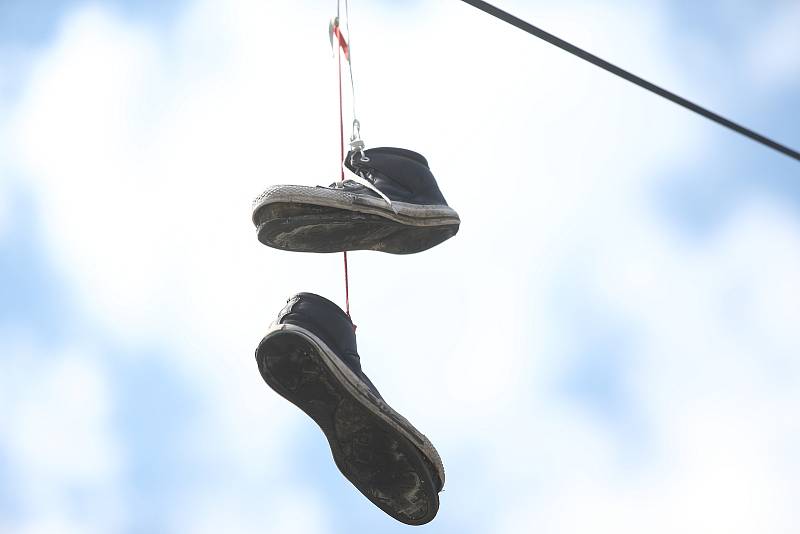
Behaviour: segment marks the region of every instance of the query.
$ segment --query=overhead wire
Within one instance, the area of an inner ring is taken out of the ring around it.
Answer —
[[[726,118],[636,75],[531,24],[483,0],[460,0],[480,10],[520,29],[594,65],[704,117],[718,124],[742,135],[754,141],[796,160],[800,162],[800,152],[786,146]]]

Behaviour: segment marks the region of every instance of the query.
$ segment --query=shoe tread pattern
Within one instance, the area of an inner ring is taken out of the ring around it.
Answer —
[[[267,206],[258,211],[256,218],[259,241],[270,247],[287,251],[329,253],[358,250],[370,250],[398,254],[413,254],[429,249],[454,236],[458,232],[459,224],[444,224],[436,226],[411,226],[382,216],[335,208],[305,204],[278,203]]]
[[[317,348],[307,340],[292,334],[280,333],[265,340],[266,345],[260,349],[259,369],[270,387],[309,415],[323,431],[330,445],[337,467],[367,498],[391,516],[404,523],[418,525],[426,523],[433,519],[438,509],[438,496],[434,487],[433,476],[418,448],[400,433],[364,407],[339,383],[321,360]]]

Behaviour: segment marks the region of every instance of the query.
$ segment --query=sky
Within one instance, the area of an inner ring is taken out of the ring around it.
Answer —
[[[647,93],[454,0],[352,2],[352,47],[359,119],[367,146],[398,146],[424,153],[462,225],[458,236],[425,253],[404,257],[357,251],[350,256],[351,302],[363,367],[388,401],[431,439],[443,457],[447,478],[437,519],[418,530],[436,533],[796,533],[800,527],[800,340],[800,165]],[[339,150],[336,69],[326,31],[336,4],[329,0],[3,1],[0,13],[0,534],[225,533],[328,534],[408,531],[362,497],[335,469],[325,438],[308,417],[270,391],[258,374],[253,351],[288,297],[309,290],[345,304],[341,255],[294,254],[265,248],[256,239],[249,202],[272,184],[326,185],[336,180]],[[497,5],[611,61],[794,148],[800,147],[800,3],[795,0],[557,2],[498,0]]]

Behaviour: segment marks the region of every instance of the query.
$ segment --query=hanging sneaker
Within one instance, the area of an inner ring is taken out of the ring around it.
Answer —
[[[372,250],[398,254],[409,254],[427,250],[454,236],[459,229],[460,221],[458,214],[448,206],[424,157],[414,152],[399,148],[375,148],[360,152],[350,152],[345,161],[345,180],[327,187],[280,185],[269,188],[254,202],[253,221],[258,230],[258,239],[265,245],[282,250],[325,253],[355,250]]]
[[[361,368],[353,325],[349,317],[333,302],[314,294],[301,293],[290,299],[256,350],[256,358],[261,375],[270,387],[309,415],[323,431],[329,443],[336,465],[345,477],[373,503],[395,519],[410,525],[420,525],[430,522],[436,515],[439,505],[438,495],[444,484],[444,469],[438,454],[430,441],[387,404]]]

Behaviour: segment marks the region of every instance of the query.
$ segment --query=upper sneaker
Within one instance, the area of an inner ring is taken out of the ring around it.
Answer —
[[[337,305],[322,297],[308,293],[301,293],[290,299],[256,350],[256,358],[261,375],[271,388],[301,409],[317,423],[327,438],[337,467],[352,484],[372,502],[395,519],[411,525],[425,524],[435,518],[439,505],[438,494],[444,485],[444,471],[439,455],[428,439],[388,405],[361,368],[353,325],[350,319]]]
[[[385,147],[369,149],[362,153],[350,152],[344,161],[345,180],[326,187],[283,185],[270,187],[254,201],[253,221],[257,228],[259,240],[268,246],[285,250],[305,252],[337,252],[353,250],[373,250],[399,254],[416,253],[433,247],[455,235],[459,229],[460,221],[458,214],[448,206],[429,167],[427,160],[420,154],[406,149]]]

